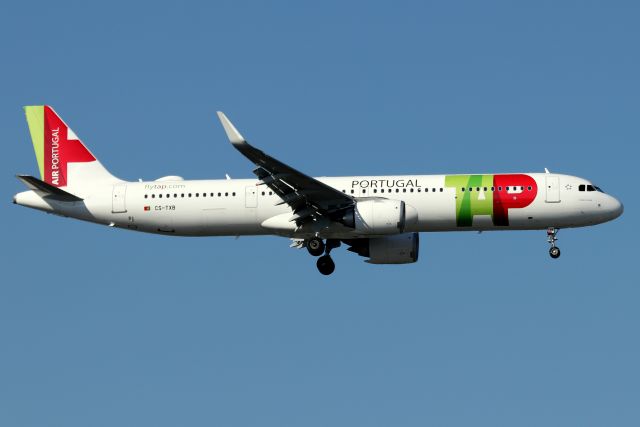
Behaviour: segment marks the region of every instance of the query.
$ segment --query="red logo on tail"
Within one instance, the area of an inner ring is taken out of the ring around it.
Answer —
[[[82,143],[50,107],[44,106],[44,157],[45,181],[48,183],[57,187],[62,187],[67,185],[67,169],[68,163],[79,162],[88,162],[96,160],[94,156],[87,150]],[[76,139],[69,139],[71,137]]]

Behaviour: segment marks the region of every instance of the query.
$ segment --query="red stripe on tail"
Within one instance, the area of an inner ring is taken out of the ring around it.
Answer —
[[[96,160],[79,139],[68,139],[70,132],[72,137],[74,137],[73,133],[51,107],[44,106],[44,162],[45,182],[57,187],[63,187],[67,185],[67,169],[68,163],[81,162],[90,162]]]

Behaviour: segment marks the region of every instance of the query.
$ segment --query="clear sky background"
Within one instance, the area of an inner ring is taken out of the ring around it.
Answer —
[[[640,424],[640,295],[638,275],[637,186],[640,97],[640,7],[636,1],[446,2],[230,2],[5,2],[0,13],[0,114],[2,126],[2,242],[0,298],[0,425],[5,426],[475,426],[636,426]],[[342,248],[334,251],[337,268],[333,276],[321,277],[307,251],[296,251],[282,238],[172,238],[128,232],[52,216],[10,204],[13,193],[24,190],[14,173],[38,173],[22,105],[51,103],[113,174],[125,179],[154,179],[171,173],[191,178],[251,177],[252,165],[229,145],[214,112],[222,109],[256,146],[311,175],[525,172],[554,171],[586,177],[624,202],[625,215],[610,224],[559,232],[560,260],[550,260],[545,232],[422,234],[419,263],[402,266],[372,266]]]

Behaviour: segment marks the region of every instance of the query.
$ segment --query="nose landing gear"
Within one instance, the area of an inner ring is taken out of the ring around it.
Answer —
[[[332,249],[340,246],[340,241],[333,239],[327,239],[325,244],[322,239],[316,236],[306,241],[305,244],[309,253],[313,256],[319,257],[316,264],[320,273],[324,275],[329,275],[333,273],[335,269],[335,264],[330,255]]]
[[[561,253],[559,248],[556,246],[555,242],[557,241],[557,237],[556,237],[559,230],[559,229],[552,227],[551,227],[547,229],[548,242],[550,245],[549,253],[551,257],[551,258],[555,259],[559,258]]]

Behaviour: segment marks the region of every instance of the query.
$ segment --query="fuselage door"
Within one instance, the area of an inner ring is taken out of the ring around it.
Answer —
[[[113,186],[112,197],[112,213],[123,213],[127,212],[126,207],[126,184],[117,184]]]
[[[560,202],[560,195],[559,176],[546,176],[546,203],[555,203]]]
[[[254,184],[254,186],[247,186],[245,190],[245,204],[246,208],[256,208],[257,206],[257,188]]]

